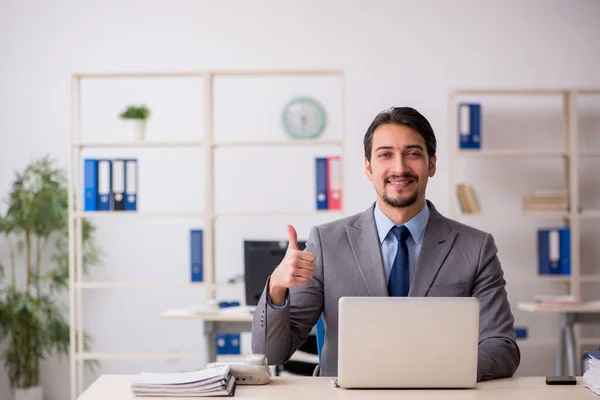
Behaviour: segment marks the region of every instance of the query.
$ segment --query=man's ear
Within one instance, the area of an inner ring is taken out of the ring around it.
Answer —
[[[428,175],[430,178],[434,176],[436,171],[436,161],[437,159],[435,155],[429,159],[429,164]]]
[[[365,173],[368,179],[371,180],[372,180],[372,171],[371,166],[369,161],[365,156],[364,160],[365,168]]]

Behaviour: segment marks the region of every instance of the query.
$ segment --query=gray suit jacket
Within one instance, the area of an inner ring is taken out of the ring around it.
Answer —
[[[336,376],[338,355],[338,300],[344,296],[389,296],[372,206],[364,212],[312,228],[305,250],[314,253],[316,270],[306,286],[295,286],[289,290],[289,302],[285,308],[276,310],[266,304],[267,284],[255,312],[252,330],[252,351],[256,354],[266,354],[270,365],[278,365],[286,362],[306,339],[322,313],[326,330],[319,372],[320,376]],[[512,376],[520,364],[520,353],[514,333],[514,320],[507,298],[503,273],[494,241],[491,235],[442,216],[428,200],[431,213],[409,294],[415,297],[463,297],[476,296],[480,301],[480,324],[478,366],[478,381]]]

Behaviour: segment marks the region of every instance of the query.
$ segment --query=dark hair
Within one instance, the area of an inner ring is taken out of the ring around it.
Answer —
[[[391,124],[407,126],[415,130],[424,138],[429,159],[436,154],[437,141],[433,130],[427,119],[415,109],[410,107],[392,107],[379,113],[370,125],[364,137],[364,146],[365,156],[370,162],[372,149],[372,140],[374,132],[379,126],[386,124]]]

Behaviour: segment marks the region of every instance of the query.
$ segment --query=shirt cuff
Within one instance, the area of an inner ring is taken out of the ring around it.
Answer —
[[[286,308],[289,302],[289,290],[290,289],[286,290],[285,302],[283,306],[279,306],[272,304],[269,294],[268,289],[268,283],[267,281],[266,301],[269,306],[273,309],[276,310],[280,310]]]

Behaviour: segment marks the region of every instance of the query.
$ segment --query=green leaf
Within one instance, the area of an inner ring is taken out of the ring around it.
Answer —
[[[145,120],[149,118],[151,114],[150,110],[144,105],[137,106],[133,105],[129,105],[119,116],[123,119],[140,119]]]
[[[18,254],[32,254],[31,265],[16,265],[28,270],[30,283],[28,290],[19,290],[11,285],[0,287],[0,342],[5,342],[5,352],[1,355],[12,387],[29,387],[39,383],[39,366],[41,361],[52,353],[63,357],[69,355],[70,332],[67,314],[59,300],[59,293],[68,289],[69,273],[68,212],[68,195],[66,173],[47,156],[33,161],[22,170],[16,172],[7,197],[7,211],[5,216],[0,216],[0,233],[10,237],[10,241],[16,248]],[[94,242],[95,226],[85,219],[82,228],[84,273],[90,266],[100,264],[100,252]],[[84,346],[89,349],[91,337],[84,331]],[[0,264],[0,283],[4,278],[4,267]],[[38,255],[42,263],[38,272],[36,259]]]

